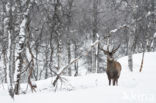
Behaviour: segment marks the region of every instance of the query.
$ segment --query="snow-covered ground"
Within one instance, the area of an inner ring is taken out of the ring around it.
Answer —
[[[107,77],[105,73],[99,74],[90,74],[85,76],[73,77],[64,77],[64,82],[62,86],[58,86],[56,93],[53,87],[52,89],[52,83],[51,85],[52,78],[46,79],[48,80],[43,80],[36,82],[37,84],[37,92],[35,93],[28,92],[27,94],[22,94],[18,96],[15,96],[14,102],[7,93],[7,89],[4,84],[4,89],[1,84],[0,86],[0,103],[156,103],[156,52],[154,53],[145,53],[145,57],[144,61],[143,70],[141,73],[139,72],[141,61],[142,54],[136,54],[133,56],[134,64],[134,72],[131,72],[128,70],[127,57],[124,57],[120,59],[119,60],[122,66],[122,70],[121,75],[119,79],[119,86],[108,86],[108,82]],[[22,89],[25,90],[26,86],[27,85],[22,85]]]

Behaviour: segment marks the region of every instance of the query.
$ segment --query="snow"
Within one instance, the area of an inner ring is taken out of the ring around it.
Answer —
[[[121,29],[125,27],[128,27],[128,25],[124,24],[125,25],[120,26],[117,28],[110,31],[110,33],[114,33]]]
[[[6,4],[6,11],[9,12],[11,8],[10,9],[11,5],[9,2]]]
[[[26,26],[25,28],[27,21],[26,17],[22,22],[20,26],[20,34],[19,35],[23,42],[23,38],[22,40],[23,36],[25,36],[25,30]]]
[[[15,96],[15,97],[14,101],[12,101],[7,92],[7,90],[3,89],[1,85],[0,86],[0,99],[2,103],[45,103],[43,102],[49,103],[53,103],[51,102],[58,103],[105,103],[103,102],[110,103],[156,103],[156,82],[155,84],[156,78],[155,74],[156,72],[156,62],[155,64],[156,58],[156,52],[152,53],[145,53],[145,57],[144,61],[143,70],[141,73],[139,72],[142,55],[143,54],[137,54],[133,55],[134,65],[134,72],[130,72],[128,69],[128,58],[124,57],[118,60],[121,64],[122,66],[122,70],[121,75],[119,79],[119,85],[117,86],[108,86],[108,82],[107,77],[105,73],[97,74],[89,74],[85,76],[74,77],[70,77],[64,76],[64,80],[63,84],[59,83],[58,86],[56,93],[55,90],[52,86],[51,82],[52,82],[53,78],[49,78],[45,80],[41,80],[36,82],[37,86],[37,92],[32,94],[29,90],[27,94],[22,94],[18,96]],[[22,84],[23,91],[26,87],[26,85]]]
[[[113,45],[110,45],[109,48],[109,52],[112,52],[113,50]]]
[[[6,90],[1,90],[2,88],[0,85],[0,97],[1,103],[13,103],[13,101],[9,95],[6,88]]]
[[[91,48],[92,47],[98,44],[99,42],[99,40],[96,40],[95,42],[91,44]]]
[[[115,29],[110,31],[111,33],[115,33],[118,29]]]
[[[153,15],[155,15],[155,12],[148,11],[148,14],[147,12],[146,17]]]
[[[107,49],[108,45],[104,45],[103,49],[106,51],[107,51]]]
[[[99,38],[100,37],[98,33],[96,33],[97,38]]]
[[[154,38],[156,38],[156,31],[154,34]]]
[[[111,52],[112,52],[113,48],[113,45],[104,45],[103,49],[106,51],[110,50],[108,51]],[[107,50],[107,48],[108,48],[108,49]]]

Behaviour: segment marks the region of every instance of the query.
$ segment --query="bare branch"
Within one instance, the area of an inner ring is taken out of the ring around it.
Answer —
[[[73,60],[67,65],[58,71],[57,75],[54,81],[53,82],[53,86],[56,86],[56,84],[58,80],[59,78],[60,80],[60,75],[62,74],[64,70],[69,68],[72,64],[78,61],[81,57],[86,56],[88,55],[89,51],[91,51],[92,48],[97,45],[100,41],[98,40],[94,42],[87,51],[88,52],[83,51],[85,52],[81,54],[83,55],[81,55],[75,59]]]

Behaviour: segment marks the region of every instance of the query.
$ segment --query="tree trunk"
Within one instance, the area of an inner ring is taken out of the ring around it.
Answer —
[[[132,72],[133,70],[133,59],[132,48],[132,44],[130,43],[132,43],[130,39],[129,41],[128,54],[128,66],[130,71]]]
[[[52,70],[53,68],[52,69],[53,63],[53,54],[54,50],[53,49],[52,39],[52,35],[51,33],[50,46],[50,58],[49,69]],[[51,76],[53,76],[53,73],[51,73]]]
[[[7,47],[7,43],[5,42],[8,42],[4,39],[2,39],[2,50],[3,62],[4,76],[4,82],[7,83],[7,49],[6,51]],[[2,31],[3,37],[7,35],[8,35],[6,31],[8,31],[6,29],[8,28],[4,28],[9,24],[6,24],[5,20],[4,22],[5,18],[6,10],[5,5],[6,7],[5,2],[2,2],[3,9],[2,18],[3,23],[2,24]]]
[[[71,47],[70,43],[70,39],[69,39],[67,44],[68,46],[67,45],[68,53],[68,64],[70,64],[71,60],[71,49],[70,45]],[[71,71],[71,67],[69,67],[68,70],[68,75],[71,76],[72,75]]]
[[[11,41],[12,43],[11,38],[11,34],[9,30],[8,32],[8,41],[9,39],[8,44],[8,52],[7,53],[8,57],[7,55],[8,59],[7,70],[7,80],[9,93],[12,98],[14,97],[13,85],[11,84],[13,83],[12,76],[13,71],[12,70],[12,54]]]
[[[142,55],[142,59],[140,67],[140,70],[138,71],[142,72],[143,65],[144,61],[144,56],[145,52],[143,51]]]
[[[46,47],[45,58],[46,56],[45,60],[46,58],[45,63],[45,79],[49,78],[48,77],[48,44],[47,42]]]
[[[67,24],[67,33],[68,31],[67,38],[67,44],[68,58],[68,64],[70,64],[71,60],[71,42],[70,38],[71,40],[70,36],[71,32],[71,27],[70,29],[72,22],[72,15],[73,17],[72,13],[73,1],[74,0],[68,0],[68,7],[69,9],[67,11],[67,21],[68,19]],[[68,75],[71,76],[72,74],[71,67],[69,67],[68,70]]]
[[[58,61],[57,70],[61,69],[60,68],[61,62],[61,42],[59,38],[58,40],[57,44],[58,42],[57,47],[57,60],[58,58],[57,63]]]
[[[130,71],[132,72],[133,70],[133,52],[136,44],[134,43],[136,43],[135,36],[131,35],[129,36],[128,47],[128,66]]]
[[[29,29],[29,25],[26,27],[28,27],[27,31],[28,29],[27,41],[27,45],[29,52],[31,56],[31,59],[29,69],[28,79],[28,83],[30,87],[32,92],[35,91],[36,92],[35,88],[37,87],[36,84],[32,83],[31,79],[33,71],[34,71],[34,56],[30,46],[30,36],[31,34]]]
[[[130,71],[132,72],[133,70],[133,59],[132,54],[129,54],[128,57],[128,66]]]
[[[13,84],[12,86],[13,81],[12,76],[13,71],[12,70],[12,1],[8,1],[10,2],[7,2],[6,7],[6,16],[7,16],[4,20],[4,34],[7,35],[8,35],[8,43],[7,58],[8,61],[7,66],[7,79],[8,87],[9,95],[13,98],[14,97]]]
[[[25,49],[23,48],[25,48],[25,44],[26,34],[28,29],[27,26],[29,22],[29,12],[32,5],[29,0],[28,0],[27,7],[28,7],[25,12],[23,16],[24,16],[24,20],[23,18],[22,22],[20,26],[19,39],[17,46],[17,50],[16,55],[17,55],[15,73],[14,79],[15,83],[15,94],[17,95],[19,94],[20,84],[21,75],[21,71],[23,67],[23,53]],[[31,2],[33,2],[32,0]]]
[[[99,69],[99,43],[96,48],[96,73],[100,72]]]
[[[93,32],[92,42],[93,44],[96,40],[96,36],[98,32],[98,26],[97,28],[98,24],[98,0],[94,0],[93,3],[93,27],[92,34]],[[93,47],[92,50],[92,60],[91,64],[92,62],[91,72],[96,72],[97,68],[96,63],[97,65],[97,56],[96,58],[97,54],[96,56],[97,51],[95,50],[97,50],[96,47]]]
[[[36,46],[35,50],[36,52],[36,64],[35,62],[36,66],[35,70],[36,74],[35,77],[36,75],[36,79],[37,81],[39,77],[38,76],[39,71],[38,73],[39,70],[38,65],[38,58],[39,50],[38,52],[39,43],[37,43]]]
[[[78,72],[79,74],[78,69],[78,61],[74,63],[75,73],[74,77],[75,76],[78,76]],[[76,59],[78,55],[77,54],[77,47],[78,49],[77,44],[75,41],[74,45],[75,44],[74,54],[75,58]]]
[[[3,50],[3,62],[4,74],[5,75],[4,78],[4,82],[7,83],[7,68],[6,57],[6,53],[4,52],[7,52]]]

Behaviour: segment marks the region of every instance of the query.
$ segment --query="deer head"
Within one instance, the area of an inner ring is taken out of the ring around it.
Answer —
[[[107,55],[107,59],[110,61],[113,61],[114,60],[113,56],[115,52],[116,54],[116,52],[120,46],[120,43],[117,48],[114,48],[114,45],[112,49],[109,48],[109,46],[107,46],[107,50],[106,50],[102,48],[99,48],[105,53],[103,54]]]

